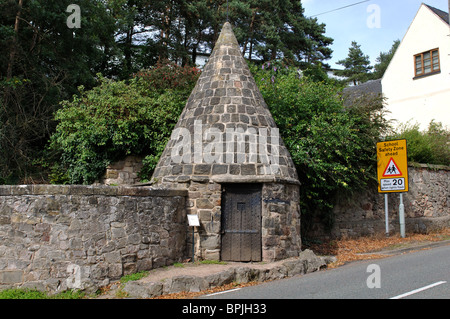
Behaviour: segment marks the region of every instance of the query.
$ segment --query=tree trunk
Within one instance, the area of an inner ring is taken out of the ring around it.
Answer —
[[[132,48],[133,30],[133,26],[130,26],[130,28],[127,32],[126,37],[126,41],[124,51],[125,58],[125,62],[126,68],[128,73],[131,73],[132,65]]]
[[[16,16],[15,22],[14,33],[10,55],[9,61],[7,69],[7,80],[11,79],[12,75],[12,73],[15,57],[17,50],[17,42],[19,31],[19,27],[20,17],[22,9],[23,4],[23,0],[19,0],[19,7]]]
[[[253,46],[253,36],[250,41],[249,57],[250,62],[252,60]]]
[[[197,53],[197,45],[194,45],[192,51],[192,57],[191,55],[192,62],[194,66],[196,65]]]
[[[252,47],[253,36],[254,20],[255,22],[256,12],[257,8],[254,12],[253,10],[252,18],[249,29],[250,39],[250,47]],[[245,43],[243,48],[243,52],[242,54],[245,58],[246,51],[247,49],[247,45],[249,41],[249,39],[248,37]],[[251,60],[251,48],[250,51],[249,60]]]

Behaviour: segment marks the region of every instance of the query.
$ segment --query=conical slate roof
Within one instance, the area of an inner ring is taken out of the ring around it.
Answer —
[[[282,141],[275,123],[242,55],[230,23],[226,22],[223,27],[210,58],[189,98],[180,118],[153,174],[153,179],[156,183],[197,181],[234,182],[277,182],[281,181],[299,184],[297,174],[290,155]]]

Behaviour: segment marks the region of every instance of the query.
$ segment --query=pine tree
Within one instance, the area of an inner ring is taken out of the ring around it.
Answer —
[[[369,73],[373,68],[370,64],[369,56],[366,55],[362,52],[361,47],[356,41],[353,41],[349,50],[348,57],[344,59],[337,62],[337,64],[342,65],[346,68],[343,70],[339,70],[335,71],[335,75],[346,77],[348,81],[352,81],[355,86],[366,81],[369,79],[370,73]]]
[[[382,78],[392,59],[397,49],[400,44],[400,40],[395,40],[391,48],[388,52],[380,52],[379,56],[376,60],[377,63],[374,66],[374,70],[372,78],[374,79],[378,79]]]
[[[325,36],[325,25],[317,23],[317,19],[308,18],[304,16],[304,10],[300,1],[284,0],[258,0],[242,1],[234,0],[229,3],[230,12],[229,17],[230,21],[234,26],[234,31],[239,42],[243,48],[243,55],[250,59],[257,59],[265,61],[280,59],[299,65],[306,64],[316,64],[330,58],[332,51],[328,46],[332,44],[333,39]]]

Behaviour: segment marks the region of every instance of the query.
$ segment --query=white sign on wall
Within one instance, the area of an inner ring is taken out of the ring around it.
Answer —
[[[188,219],[188,222],[189,226],[198,226],[196,227],[200,226],[200,224],[199,220],[198,215],[193,214],[189,214],[187,215]]]

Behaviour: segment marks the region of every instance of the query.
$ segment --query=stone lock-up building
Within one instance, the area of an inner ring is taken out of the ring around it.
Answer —
[[[199,215],[200,226],[195,228],[195,252],[197,258],[231,261],[271,261],[298,256],[301,250],[299,194],[300,183],[291,157],[280,136],[279,131],[242,55],[231,25],[226,22],[208,62],[187,102],[178,122],[154,172],[152,180],[154,187],[188,189],[187,213]]]

